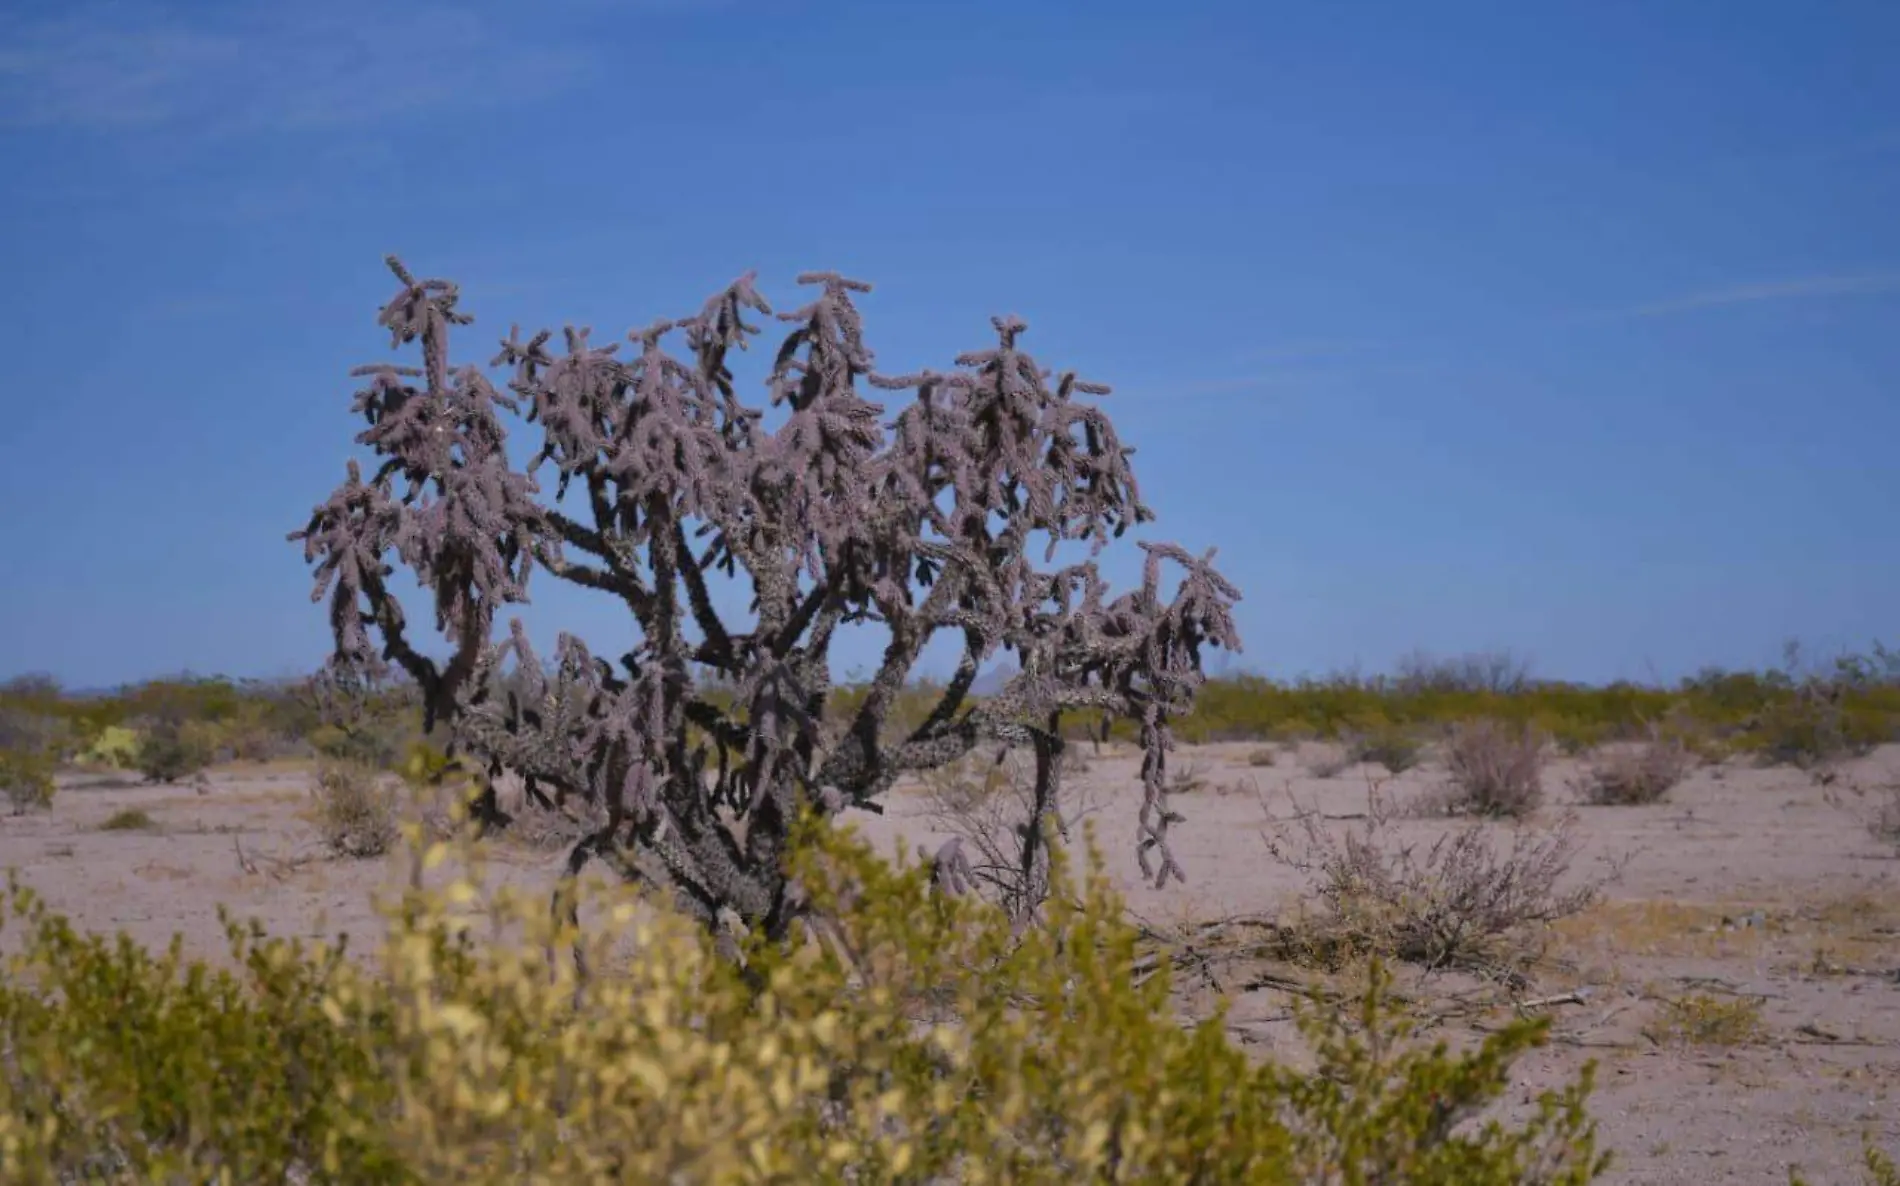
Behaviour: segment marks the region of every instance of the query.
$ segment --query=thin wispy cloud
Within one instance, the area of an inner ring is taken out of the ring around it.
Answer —
[[[201,133],[314,129],[348,126],[452,107],[459,110],[559,90],[585,72],[595,60],[583,39],[538,32],[561,22],[529,21],[486,4],[384,5],[352,0],[321,4],[174,6],[106,2],[73,4],[50,16],[0,16],[0,126],[117,132],[183,129]]]
[[[1854,275],[1822,276],[1779,281],[1738,284],[1664,300],[1574,315],[1562,320],[1581,322],[1669,317],[1717,308],[1783,301],[1842,296],[1876,295],[1900,291],[1900,270]]]

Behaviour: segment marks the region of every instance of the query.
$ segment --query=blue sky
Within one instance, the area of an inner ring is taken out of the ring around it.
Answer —
[[[481,358],[509,325],[594,324],[597,337],[685,311],[750,267],[783,308],[799,269],[836,268],[879,285],[863,307],[884,370],[913,370],[987,343],[989,314],[1019,312],[1043,361],[1103,381],[1159,520],[1147,535],[1209,547],[1243,590],[1244,665],[1275,674],[1384,667],[1405,651],[1512,647],[1552,677],[1673,677],[1706,664],[1762,665],[1792,636],[1820,652],[1900,636],[1900,218],[1900,4],[1718,1],[1509,4],[558,0],[522,5],[13,3],[0,14],[0,271],[9,363],[0,433],[0,673],[47,669],[82,687],[181,670],[269,676],[310,667],[328,644],[291,531],[340,478],[353,434],[348,367],[389,357],[374,313],[392,289],[383,254],[460,281]],[[541,584],[530,617],[537,636],[624,637],[609,606]]]

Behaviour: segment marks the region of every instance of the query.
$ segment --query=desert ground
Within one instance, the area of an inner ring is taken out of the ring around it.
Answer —
[[[1520,1062],[1507,1108],[1524,1108],[1536,1090],[1562,1082],[1590,1059],[1600,1066],[1592,1107],[1618,1183],[1783,1183],[1794,1166],[1812,1183],[1855,1183],[1864,1140],[1900,1156],[1900,853],[1871,837],[1864,823],[1868,789],[1900,784],[1900,746],[1890,746],[1821,777],[1734,760],[1700,767],[1656,806],[1575,807],[1579,850],[1566,877],[1575,884],[1608,879],[1595,905],[1546,929],[1547,946],[1528,981],[1499,986],[1466,973],[1410,971],[1399,983],[1430,1036],[1461,1043],[1523,1009],[1552,1015],[1553,1043]],[[219,905],[285,936],[376,935],[373,895],[406,875],[399,855],[357,861],[323,856],[308,815],[309,769],[282,765],[217,768],[205,784],[151,787],[92,775],[66,775],[51,811],[0,820],[0,862],[81,928],[122,932],[157,947],[179,934],[187,951],[214,957],[224,949]],[[1189,771],[1173,846],[1190,880],[1158,890],[1141,882],[1133,853],[1139,767],[1129,750],[1097,752],[1068,782],[1071,799],[1093,808],[1097,839],[1135,914],[1158,933],[1192,936],[1218,920],[1284,920],[1311,898],[1309,876],[1271,857],[1265,837],[1274,823],[1311,810],[1327,829],[1358,828],[1372,790],[1396,804],[1428,797],[1445,776],[1434,760],[1394,778],[1369,765],[1316,774],[1322,747],[1242,744],[1182,747],[1174,768]],[[1190,1014],[1225,994],[1237,1038],[1267,1056],[1299,1058],[1288,986],[1323,984],[1328,974],[1208,940],[1201,952],[1178,946],[1177,999]],[[860,826],[881,845],[933,843],[939,836],[919,787],[903,787]],[[508,881],[552,884],[566,849],[505,839],[487,843],[494,868]],[[1578,762],[1558,759],[1544,773],[1549,798],[1530,826],[1547,829],[1570,808]],[[1388,842],[1429,841],[1455,823],[1409,815],[1385,825]],[[132,808],[151,817],[146,826],[105,828],[108,819]],[[1504,844],[1511,825],[1487,824]]]

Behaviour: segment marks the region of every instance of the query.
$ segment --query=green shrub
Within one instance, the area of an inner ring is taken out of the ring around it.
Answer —
[[[194,727],[195,723],[175,718],[159,718],[141,731],[137,759],[137,769],[149,782],[169,784],[207,768],[216,755],[210,739],[203,727]]]
[[[53,761],[43,753],[11,749],[0,749],[0,783],[15,816],[50,807],[55,793]]]
[[[1424,746],[1414,731],[1385,723],[1369,732],[1349,739],[1348,752],[1353,761],[1377,763],[1396,776],[1420,764]]]
[[[367,960],[229,923],[230,968],[147,951],[123,937],[82,936],[16,883],[7,922],[17,929],[0,994],[0,1177],[25,1180],[436,1182],[594,1181],[1071,1183],[1085,1181],[1585,1183],[1605,1168],[1584,1108],[1591,1074],[1544,1096],[1523,1122],[1458,1125],[1503,1095],[1513,1058],[1545,1040],[1545,1021],[1517,1021],[1465,1055],[1418,1043],[1375,977],[1357,1012],[1311,1007],[1301,1019],[1319,1059],[1313,1074],[1254,1064],[1226,1038],[1220,1017],[1185,1029],[1167,1011],[1167,976],[1134,985],[1135,934],[1097,864],[1079,888],[1062,871],[1045,925],[1018,931],[996,907],[934,893],[924,866],[881,862],[849,835],[830,835],[795,858],[829,938],[779,948],[746,939],[743,969],[717,957],[700,927],[618,888],[584,891],[603,924],[585,936],[552,920],[545,901],[463,879],[385,903],[386,940]],[[546,949],[580,941],[593,961],[630,939],[635,947],[613,974],[583,979]],[[419,865],[438,866],[449,850],[434,846]],[[471,933],[521,936],[476,944]]]

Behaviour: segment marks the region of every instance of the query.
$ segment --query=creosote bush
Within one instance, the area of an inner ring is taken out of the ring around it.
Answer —
[[[216,755],[209,733],[203,723],[168,714],[153,720],[140,729],[136,764],[139,771],[148,782],[170,784],[203,770],[212,763]]]
[[[1545,736],[1533,726],[1490,719],[1480,719],[1451,726],[1446,745],[1446,762],[1450,781],[1444,789],[1443,806],[1452,811],[1491,817],[1521,817],[1531,813],[1542,803]]]
[[[442,879],[473,851],[419,850],[418,887],[382,903],[389,930],[380,948],[347,959],[345,946],[281,939],[228,920],[229,968],[76,931],[17,883],[11,893],[0,1018],[0,1177],[10,1180],[409,1182],[1242,1182],[1585,1183],[1605,1168],[1585,1109],[1589,1070],[1516,1123],[1463,1123],[1500,1099],[1515,1056],[1545,1040],[1544,1021],[1516,1021],[1462,1055],[1418,1042],[1388,1004],[1376,975],[1357,1012],[1315,1007],[1302,1016],[1319,1064],[1311,1074],[1252,1062],[1226,1038],[1218,1017],[1187,1030],[1166,1011],[1166,974],[1134,987],[1135,935],[1096,861],[1079,885],[1056,850],[1058,885],[1042,924],[1023,929],[982,899],[934,893],[925,863],[884,864],[846,834],[807,843],[796,834],[790,869],[811,902],[816,938],[785,944],[747,940],[743,969],[717,955],[699,923],[631,889],[574,888],[592,923],[582,932],[537,900],[484,884],[478,868]],[[570,943],[625,956],[612,972],[583,978],[547,951]]]

